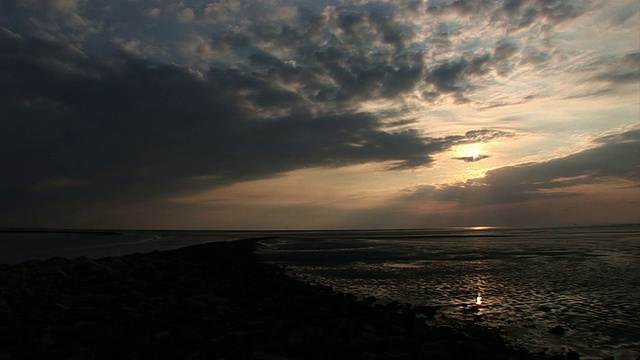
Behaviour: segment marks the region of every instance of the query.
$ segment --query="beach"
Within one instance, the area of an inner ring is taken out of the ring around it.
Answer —
[[[235,241],[203,244],[172,250],[97,259],[82,257],[71,259],[59,257],[0,266],[0,359],[317,359],[539,359],[548,357],[507,346],[496,329],[470,325],[455,327],[427,326],[424,320],[434,315],[435,309],[394,302],[383,304],[372,297],[359,300],[353,295],[337,292],[328,287],[291,279],[284,268],[260,262],[254,252],[258,238]],[[559,359],[579,359],[579,354],[570,351],[553,357]]]

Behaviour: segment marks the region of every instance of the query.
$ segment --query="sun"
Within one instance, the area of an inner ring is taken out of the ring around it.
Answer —
[[[480,152],[478,150],[474,150],[470,152],[470,154],[471,156],[474,161],[478,159],[480,155]]]

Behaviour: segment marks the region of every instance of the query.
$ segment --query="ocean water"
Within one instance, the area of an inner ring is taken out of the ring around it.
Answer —
[[[545,229],[477,228],[293,233],[262,242],[259,253],[265,261],[287,265],[293,275],[363,297],[373,295],[383,302],[396,300],[406,304],[439,306],[434,324],[469,322],[500,328],[508,341],[535,351],[543,351],[553,354],[571,349],[579,352],[583,359],[601,359],[606,356],[613,356],[617,359],[634,359],[640,355],[640,225],[581,227]],[[560,325],[566,330],[563,335],[552,334],[547,330]]]
[[[227,241],[261,235],[253,232],[211,231],[175,231],[135,230],[75,231],[71,230],[53,231],[42,230],[26,231],[6,231],[0,231],[0,264],[15,264],[31,260],[43,260],[57,256],[72,258],[83,256],[94,258],[124,255],[136,253],[144,253],[156,250],[167,250],[210,242]]]

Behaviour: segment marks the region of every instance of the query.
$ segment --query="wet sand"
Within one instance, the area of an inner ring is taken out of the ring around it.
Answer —
[[[78,258],[74,259],[54,258],[43,261],[31,261],[16,265],[0,265],[0,359],[336,359],[536,359],[549,358],[507,346],[495,329],[469,326],[453,328],[427,326],[423,319],[433,315],[435,309],[395,303],[379,304],[372,298],[358,300],[352,295],[335,292],[330,288],[309,284],[289,278],[284,269],[260,262],[254,252],[258,238],[229,242],[204,244],[173,250],[98,259]],[[569,353],[553,357],[557,359],[579,359],[579,354]]]

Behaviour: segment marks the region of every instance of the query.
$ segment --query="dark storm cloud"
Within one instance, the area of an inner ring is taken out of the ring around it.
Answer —
[[[478,75],[483,75],[491,70],[486,66],[490,64],[491,57],[488,53],[481,55],[472,55],[443,63],[430,70],[426,78],[427,82],[433,84],[437,90],[443,93],[454,93],[458,99],[462,99],[465,93],[473,89],[472,77]]]
[[[571,186],[582,184],[594,184],[620,178],[640,185],[640,164],[638,160],[640,148],[640,130],[632,130],[625,133],[603,137],[594,142],[600,146],[571,155],[544,162],[504,167],[489,171],[483,178],[469,180],[464,183],[435,186],[422,186],[414,190],[407,198],[414,200],[435,200],[459,202],[468,205],[481,205],[522,202],[528,200],[571,196],[575,195],[570,191],[561,191]],[[545,190],[556,190],[551,193]]]
[[[12,175],[1,178],[1,197],[4,210],[48,202],[78,205],[99,202],[137,201],[178,191],[187,185],[194,191],[194,178],[210,180],[197,182],[204,186],[272,176],[286,171],[312,166],[341,166],[371,162],[389,162],[394,170],[428,165],[432,160],[430,155],[446,150],[458,143],[485,141],[504,134],[490,130],[471,131],[464,135],[430,139],[413,130],[385,131],[388,125],[369,113],[314,113],[298,94],[278,88],[265,72],[245,72],[239,69],[214,68],[203,78],[181,67],[158,64],[122,53],[105,60],[96,60],[70,46],[18,35],[4,29],[0,35],[0,93],[0,105],[3,115],[1,135],[3,173]],[[288,114],[266,118],[260,116],[261,106],[290,107]]]
[[[397,55],[389,54],[380,60],[372,59],[364,54],[349,51],[342,46],[337,44],[326,49],[315,52],[315,59],[339,86],[334,88],[336,99],[341,102],[362,99],[372,99],[381,97],[388,98],[394,98],[412,90],[420,80],[424,65],[421,53]]]
[[[321,112],[325,106],[353,108],[360,100],[372,100],[378,98],[397,99],[419,86],[425,70],[424,49],[413,42],[416,38],[412,22],[398,17],[398,8],[395,4],[373,3],[342,5],[330,8],[311,9],[311,4],[299,5],[295,17],[282,21],[275,19],[266,20],[248,15],[249,22],[242,32],[234,26],[209,35],[210,49],[223,60],[213,68],[235,68],[242,77],[249,77],[251,82],[260,81],[259,87],[271,87],[269,91],[262,89],[248,89],[249,93],[244,95],[245,100],[263,107],[275,92],[282,96],[282,88],[296,88],[297,100],[312,104]],[[282,107],[294,105],[289,100],[278,105],[269,102],[269,107]],[[255,12],[248,4],[247,14]],[[230,81],[229,86],[238,87],[237,83]]]

